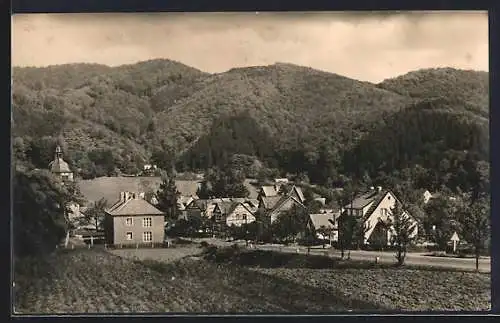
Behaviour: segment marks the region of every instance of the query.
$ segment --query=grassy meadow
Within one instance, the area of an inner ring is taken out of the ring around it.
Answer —
[[[127,177],[119,176],[117,177],[100,177],[89,180],[80,180],[78,183],[80,189],[85,198],[89,201],[96,201],[102,198],[106,199],[110,205],[119,199],[119,193],[123,191],[137,192],[141,191],[145,191],[149,189],[156,191],[161,183],[161,177]],[[177,188],[182,195],[186,196],[195,195],[197,191],[197,185],[199,181],[195,180],[177,180],[176,183]],[[257,199],[257,192],[256,187],[250,184],[250,180],[246,179],[245,185],[250,192],[250,198]]]

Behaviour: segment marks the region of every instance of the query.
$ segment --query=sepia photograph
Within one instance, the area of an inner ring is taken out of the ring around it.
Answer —
[[[111,314],[305,314],[471,312],[491,311],[489,47],[487,11],[348,11],[342,12],[200,12],[20,14],[12,15],[11,54],[12,269],[11,274],[12,315]]]

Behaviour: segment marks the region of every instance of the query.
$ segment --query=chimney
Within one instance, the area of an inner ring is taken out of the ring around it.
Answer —
[[[126,192],[120,192],[120,201],[123,202],[126,200]]]
[[[377,186],[377,191],[380,192],[381,192],[382,188],[381,186]]]

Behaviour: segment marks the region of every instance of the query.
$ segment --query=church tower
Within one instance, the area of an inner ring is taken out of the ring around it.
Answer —
[[[56,147],[54,159],[49,165],[49,168],[51,172],[64,181],[73,181],[73,173],[70,169],[68,163],[63,160],[62,155],[62,150],[60,146],[59,145]]]

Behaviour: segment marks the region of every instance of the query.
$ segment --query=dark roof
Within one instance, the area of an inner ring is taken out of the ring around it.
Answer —
[[[350,207],[357,209],[362,208],[375,201],[380,198],[380,195],[385,195],[386,191],[370,190],[369,191],[362,194],[358,196],[350,203],[344,206],[344,208],[352,208]]]
[[[388,190],[384,190],[379,192],[378,193],[373,199],[374,203],[371,206],[366,213],[365,218],[367,218],[373,213],[387,193],[389,193],[389,191]]]
[[[205,211],[209,203],[209,200],[203,199],[192,200],[187,206],[186,204],[186,208],[198,208],[203,211]]]
[[[242,203],[242,204],[252,213],[257,211],[258,207],[258,202],[256,202],[252,200],[248,200]]]
[[[277,195],[275,196],[265,197],[265,196],[261,198],[263,204],[265,209],[272,209],[282,198],[283,200],[283,196]]]
[[[292,196],[288,195],[289,196],[282,196],[281,198],[275,205],[269,213],[270,214],[274,213],[274,212],[282,207],[287,201],[291,199],[292,200],[298,205],[304,208],[305,208],[305,205]]]
[[[221,210],[222,214],[228,214],[234,210],[234,207],[239,204],[240,204],[240,202],[226,201],[223,201],[219,202],[215,202],[216,206]]]
[[[164,215],[164,213],[145,200],[139,197],[124,200],[120,200],[111,207],[106,211],[110,215],[114,216],[131,215],[129,216],[138,215]]]
[[[301,203],[302,201],[302,204],[305,200],[305,197],[303,193],[301,188],[296,186],[293,186],[292,188],[292,192],[294,189],[299,197]]]
[[[367,211],[364,216],[365,219],[368,219],[372,214],[386,195],[389,193],[400,203],[402,202],[389,190],[383,190],[379,191],[376,191],[376,192],[369,195],[369,199],[365,199],[370,201],[363,206],[367,206],[370,202],[374,202],[373,203]],[[349,204],[344,207],[350,207],[350,204]],[[367,194],[368,193],[363,194],[366,196]]]

